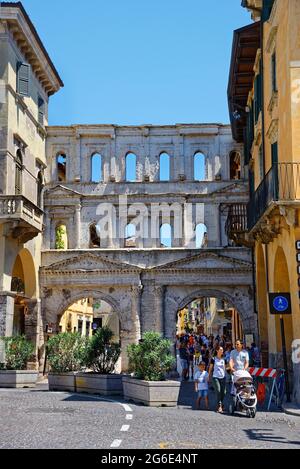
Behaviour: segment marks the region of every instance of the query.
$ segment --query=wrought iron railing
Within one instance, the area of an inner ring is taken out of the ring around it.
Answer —
[[[234,204],[229,207],[228,217],[226,222],[225,229],[228,238],[232,240],[236,240],[239,236],[243,235],[248,231],[247,214],[247,204]]]
[[[300,163],[278,163],[273,165],[253,195],[248,205],[248,225],[250,230],[253,228],[273,202],[291,202],[300,201]]]

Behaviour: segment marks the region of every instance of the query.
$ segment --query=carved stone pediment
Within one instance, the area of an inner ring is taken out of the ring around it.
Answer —
[[[84,253],[66,260],[55,263],[43,269],[45,273],[49,272],[56,273],[63,272],[67,273],[76,271],[77,272],[88,272],[107,271],[109,274],[113,271],[117,272],[124,271],[131,272],[139,270],[138,267],[108,259],[103,256],[95,254],[88,253]]]
[[[48,198],[55,198],[65,197],[80,198],[81,194],[78,192],[59,184],[53,188],[50,188],[45,191],[45,197]]]
[[[212,195],[216,194],[220,195],[225,194],[223,195],[238,194],[243,194],[247,192],[247,189],[244,184],[243,184],[234,183],[217,190],[213,192]]]
[[[211,252],[205,252],[205,251],[192,257],[187,258],[178,260],[158,267],[155,267],[151,270],[157,270],[161,271],[168,270],[184,270],[182,271],[191,270],[189,271],[198,270],[218,270],[216,271],[225,270],[231,271],[229,270],[237,271],[235,270],[251,271],[252,267],[251,262],[244,261],[230,257],[228,257]]]

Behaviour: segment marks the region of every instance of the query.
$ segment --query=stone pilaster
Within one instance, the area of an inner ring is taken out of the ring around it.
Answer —
[[[142,300],[142,312],[141,316],[142,320],[142,333],[149,331],[155,331],[160,333],[164,336],[164,287],[159,285],[145,285],[144,288]]]
[[[141,300],[142,286],[131,286],[130,293],[130,298],[131,300],[128,306],[129,310],[127,314],[123,314],[123,316],[121,319],[121,327],[120,334],[122,350],[121,354],[122,370],[124,372],[128,371],[128,362],[127,347],[131,344],[137,344],[141,337],[140,315],[141,309]]]
[[[40,318],[41,300],[27,300],[25,308],[25,335],[27,339],[31,341],[34,345],[34,353],[32,361],[29,365],[30,368],[36,368],[38,361],[39,336],[40,330]]]
[[[14,295],[7,292],[1,292],[0,295],[0,337],[8,337],[12,336],[13,332],[14,305]],[[0,363],[4,361],[4,343],[0,339]]]

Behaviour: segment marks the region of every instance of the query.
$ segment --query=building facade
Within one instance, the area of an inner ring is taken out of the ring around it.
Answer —
[[[39,280],[39,272],[41,257],[43,222],[43,211],[42,192],[45,181],[46,157],[46,128],[48,121],[48,111],[49,97],[60,89],[63,84],[22,5],[18,3],[1,3],[0,14],[0,79],[1,91],[0,114],[0,336],[16,333],[25,333],[35,343],[35,354],[37,360],[40,343],[41,307]]]
[[[76,125],[65,127],[47,127],[48,96],[59,90],[62,83],[31,22],[21,4],[1,2],[1,53],[0,76],[5,88],[4,100],[0,107],[1,134],[0,187],[0,335],[8,336],[14,333],[25,333],[36,345],[34,366],[43,367],[44,347],[48,332],[58,333],[64,328],[85,328],[89,317],[78,314],[78,305],[89,300],[95,317],[107,321],[107,314],[114,315],[113,323],[122,345],[121,370],[127,369],[126,345],[138,341],[144,331],[155,330],[175,342],[178,313],[194,300],[203,297],[223,299],[239,313],[244,332],[258,338],[257,317],[255,313],[252,252],[247,245],[236,247],[231,239],[232,227],[228,222],[231,211],[237,205],[244,207],[248,200],[248,176],[245,171],[243,146],[233,140],[230,126],[217,124],[202,124],[159,126]],[[105,303],[110,309],[103,314],[95,307]],[[76,315],[77,327],[72,322],[72,312]]]
[[[300,178],[300,148],[299,144],[300,106],[299,94],[300,74],[300,3],[296,0],[244,0],[243,5],[251,11],[254,23],[235,32],[229,86],[229,104],[232,120],[232,127],[235,140],[245,145],[245,164],[249,171],[250,193],[250,202],[248,206],[248,221],[243,221],[243,235],[239,233],[240,238],[253,245],[256,268],[257,301],[261,342],[264,353],[265,364],[274,367],[283,367],[280,320],[278,316],[270,315],[268,293],[291,293],[292,314],[284,318],[285,332],[290,371],[293,376],[293,397],[300,403],[300,383],[299,358],[293,347],[294,341],[300,338],[299,291],[300,258],[299,254],[300,224]]]

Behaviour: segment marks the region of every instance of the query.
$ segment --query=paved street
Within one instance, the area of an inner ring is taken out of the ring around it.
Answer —
[[[45,384],[33,390],[0,390],[0,448],[77,448],[106,449],[114,446],[123,449],[186,449],[211,448],[300,448],[300,418],[286,415],[278,412],[266,413],[259,413],[254,421],[242,416],[219,415],[212,411],[196,411],[191,404],[193,383],[185,383],[182,387],[179,409],[151,409],[122,401],[108,402],[100,398],[84,395],[73,395],[65,393],[49,393]]]

